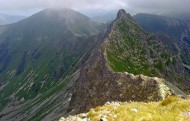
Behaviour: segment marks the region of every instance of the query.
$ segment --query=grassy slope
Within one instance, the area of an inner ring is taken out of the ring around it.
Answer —
[[[183,76],[183,71],[179,71],[177,70],[183,69],[182,65],[178,58],[169,53],[167,49],[159,42],[158,41],[155,36],[144,32],[144,30],[139,27],[133,20],[132,18],[122,18],[119,20],[115,21],[113,26],[113,30],[107,39],[106,46],[106,52],[108,63],[112,70],[116,72],[127,72],[132,73],[136,75],[142,74],[147,76],[164,78],[169,81],[179,84],[178,86],[183,88],[186,92],[190,92],[189,91],[186,87],[184,87],[185,78]]]
[[[50,104],[46,106],[43,102],[47,99],[49,99],[65,89],[69,83],[66,77],[67,77],[78,69],[83,62],[88,58],[89,54],[95,43],[94,38],[90,36],[98,33],[99,31],[98,26],[100,25],[81,14],[70,10],[57,11],[51,10],[45,10],[36,14],[31,17],[17,23],[9,25],[7,30],[1,34],[0,39],[0,45],[4,45],[2,43],[6,41],[5,37],[9,37],[10,41],[8,43],[7,48],[9,53],[13,52],[13,56],[6,70],[0,73],[0,84],[7,84],[4,89],[0,91],[0,111],[1,111],[5,108],[10,108],[6,105],[17,101],[10,102],[13,100],[18,100],[20,103],[15,104],[14,110],[18,111],[23,115],[28,110],[33,107],[42,103],[43,108],[40,109],[33,114],[36,114],[35,119],[39,120],[45,116],[51,111],[50,109],[54,108],[54,105]],[[26,52],[26,58],[25,60],[24,71],[17,75],[16,76],[16,71],[22,59],[25,52]],[[7,116],[10,112],[8,111],[0,112],[0,118],[2,115]],[[18,108],[18,105],[24,105],[21,110]],[[31,120],[35,118],[28,114],[24,117],[28,117],[31,116]],[[40,56],[35,59],[33,57],[40,53]],[[76,26],[75,27],[76,21],[81,26]],[[68,18],[66,16],[73,14]],[[28,103],[29,99],[31,101],[29,105]],[[70,26],[75,26],[74,29]],[[1,62],[0,66],[1,68],[2,64]],[[43,110],[48,108],[49,110]],[[81,19],[84,21],[79,21]],[[67,20],[63,19],[67,18]],[[47,112],[44,114],[42,113]]]
[[[190,35],[189,26],[188,27],[189,22],[187,21],[182,20],[174,18],[170,18],[168,17],[155,15],[147,14],[138,14],[133,17],[145,31],[150,32],[156,34],[162,34],[167,35],[171,37],[171,40],[174,40],[173,43],[177,44],[179,46],[183,46],[179,48],[181,48],[181,52],[180,56],[184,64],[190,65],[190,54],[189,56],[190,51],[186,45],[187,43],[185,44],[181,41],[185,41],[182,39],[186,38],[188,41],[189,37],[188,36]],[[167,46],[169,46],[171,45],[171,41],[166,41],[163,43]],[[174,51],[175,48],[176,50],[175,46],[173,47],[172,47],[171,51]],[[188,35],[185,35],[186,34]],[[174,39],[175,37],[175,40]]]
[[[84,117],[92,121],[98,121],[103,118],[108,120],[109,121],[157,121],[189,121],[190,119],[189,110],[190,112],[190,100],[187,100],[175,97],[169,97],[159,102],[151,102],[147,103],[139,102],[126,102],[120,103],[116,102],[103,105],[91,110],[87,113],[83,115],[83,119]],[[80,118],[82,119],[81,115],[76,116]],[[72,121],[77,118],[71,118],[73,119]],[[66,121],[69,121],[69,117],[68,120]]]
[[[111,116],[105,113],[104,115],[106,115],[109,121],[114,121],[112,120],[121,121],[126,120],[133,121],[137,120],[150,121],[154,120],[155,121],[166,121],[170,120],[175,121],[180,121],[178,120],[186,121],[190,120],[190,116],[186,113],[190,110],[190,100],[184,100],[179,98],[173,97],[169,97],[164,100],[159,102],[141,103],[134,102],[130,103],[121,103],[121,105],[119,106],[111,105],[107,105],[93,109],[90,110],[87,115],[88,116],[93,120],[95,121],[101,114],[101,111],[106,112],[110,112]],[[137,112],[132,110],[137,109]],[[116,115],[116,118],[114,118],[114,115]]]
[[[172,61],[173,58],[160,44],[155,41],[153,36],[151,35],[147,35],[140,29],[138,25],[133,24],[126,21],[120,21],[116,26],[116,31],[118,31],[121,33],[113,33],[109,39],[107,49],[107,55],[109,63],[112,69],[117,72],[122,72],[126,71],[135,74],[143,74],[149,76],[160,76],[159,74],[159,70],[163,69],[167,61],[168,64],[172,64],[173,60]],[[160,48],[163,49],[163,52],[156,52],[156,48]],[[151,65],[149,61],[148,61],[149,57],[153,62]],[[137,32],[129,32],[133,29],[133,30]]]

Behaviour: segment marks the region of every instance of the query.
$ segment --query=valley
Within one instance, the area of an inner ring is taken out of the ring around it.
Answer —
[[[48,8],[41,11],[27,18],[15,23],[0,26],[0,121],[48,121],[57,120],[61,118],[77,114],[88,112],[88,117],[100,120],[99,111],[103,109],[109,110],[109,106],[103,105],[107,102],[114,102],[122,104],[121,108],[128,109],[128,103],[124,104],[124,102],[132,102],[129,105],[139,105],[144,109],[146,104],[152,108],[154,107],[152,103],[158,104],[168,98],[173,96],[174,100],[171,107],[163,107],[163,110],[172,108],[176,100],[180,102],[179,106],[180,111],[174,113],[188,113],[189,107],[185,103],[189,104],[190,82],[190,49],[188,44],[189,38],[189,32],[188,23],[183,20],[173,19],[155,15],[143,14],[139,14],[132,16],[123,9],[119,10],[115,19],[108,24],[97,22],[86,16],[74,10],[66,8],[62,9],[52,9]],[[92,109],[98,111],[92,113]],[[111,110],[114,106],[110,104]],[[185,105],[182,110],[180,107]]]

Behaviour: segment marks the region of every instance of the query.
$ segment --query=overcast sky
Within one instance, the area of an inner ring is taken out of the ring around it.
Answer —
[[[60,8],[65,7],[70,8],[81,11],[109,11],[121,8],[123,8],[130,11],[128,12],[143,12],[154,13],[175,12],[190,12],[190,0],[0,0],[0,13],[17,14],[31,14],[42,9],[47,8],[52,8],[52,7],[56,8]]]

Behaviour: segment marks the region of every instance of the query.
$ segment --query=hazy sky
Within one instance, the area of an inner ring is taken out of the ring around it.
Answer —
[[[122,8],[128,9],[130,13],[131,11],[136,12],[149,12],[151,13],[158,12],[162,13],[167,12],[173,12],[171,11],[178,12],[190,12],[189,6],[190,4],[190,0],[0,0],[0,12],[8,13],[13,14],[18,14],[16,13],[23,14],[30,13],[46,8],[53,8],[51,7],[59,8],[66,7],[82,11],[108,11],[117,9]]]

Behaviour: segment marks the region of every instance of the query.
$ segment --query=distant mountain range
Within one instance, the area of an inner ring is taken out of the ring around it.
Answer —
[[[27,18],[12,24],[0,26],[0,121],[4,121],[8,120],[13,121],[41,121],[55,120],[65,115],[74,114],[81,112],[85,112],[91,108],[101,105],[108,101],[158,101],[163,99],[170,95],[186,97],[190,92],[190,67],[189,24],[187,21],[160,16],[147,14],[139,14],[133,17],[122,9],[117,13],[117,17],[106,24],[98,22],[76,11],[69,9],[45,9]]]
[[[169,13],[165,15],[173,18],[178,18],[178,19],[190,21],[190,13],[188,12],[182,12],[176,13],[177,12],[173,13]]]
[[[142,27],[147,31],[149,32],[163,34],[168,34],[168,35],[173,37],[179,40],[181,39],[185,39],[182,37],[186,37],[190,36],[190,22],[185,20],[183,20],[176,18],[172,18],[164,16],[155,15],[151,14],[145,14],[141,13],[143,14],[138,14],[133,17],[140,25]]]
[[[0,25],[2,25],[14,23],[19,21],[27,17],[24,16],[12,15],[0,14]]]
[[[149,14],[138,14],[133,17],[139,24],[142,28],[148,32],[150,32],[156,34],[160,36],[168,36],[171,38],[169,39],[165,39],[168,41],[164,41],[165,45],[170,46],[170,51],[179,50],[180,54],[179,55],[186,66],[186,64],[190,65],[190,22],[186,20],[176,19],[178,18],[173,18],[162,16],[155,15]],[[186,67],[188,67],[187,65]]]

